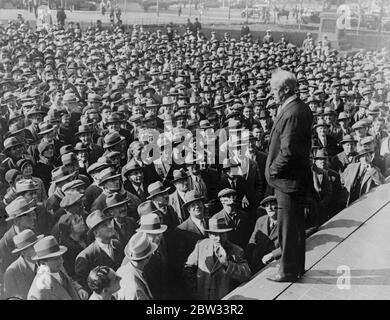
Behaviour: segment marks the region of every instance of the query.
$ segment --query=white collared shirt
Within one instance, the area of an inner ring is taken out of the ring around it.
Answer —
[[[184,202],[185,200],[185,194],[187,193],[183,192],[182,192],[178,190],[177,190],[178,194]]]
[[[297,95],[293,94],[295,95],[293,95],[286,99],[282,105],[280,107],[278,111],[278,115],[286,106],[287,105],[294,100],[298,98]]]
[[[114,254],[113,256],[113,249],[111,243],[107,244],[102,243],[100,239],[96,239],[96,241],[98,245],[109,257],[113,258]]]
[[[203,234],[205,234],[204,227],[203,228],[202,221],[199,219],[195,218],[192,216],[190,216],[191,219],[197,227],[202,233]]]

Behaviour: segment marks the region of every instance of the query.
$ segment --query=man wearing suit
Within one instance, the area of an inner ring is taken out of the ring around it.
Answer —
[[[98,145],[93,143],[92,134],[93,136],[93,130],[91,126],[89,125],[82,125],[78,127],[78,133],[77,131],[76,136],[84,145],[88,146],[88,163],[91,164],[95,163],[98,159],[100,157],[103,155],[104,151],[102,147]]]
[[[16,248],[11,252],[14,254],[21,254],[7,269],[4,275],[4,294],[5,298],[14,297],[18,297],[25,300],[27,299],[27,295],[35,276],[35,271],[36,267],[35,263],[32,259],[32,257],[35,253],[33,246],[37,241],[41,239],[43,235],[37,237],[31,229],[25,229],[14,237],[13,240]]]
[[[17,256],[11,252],[15,249],[15,245],[12,239],[18,234],[24,230],[28,229],[35,230],[36,222],[35,211],[35,207],[31,207],[23,197],[18,197],[10,203],[5,209],[8,216],[5,221],[12,221],[12,224],[8,231],[4,234],[0,241],[0,276],[2,276],[8,267],[12,262],[16,260]]]
[[[355,155],[356,156],[357,155],[356,150],[356,142],[352,136],[350,135],[345,135],[343,139],[340,143],[342,146],[344,151],[343,151],[339,153],[331,159],[331,168],[337,172],[341,175],[349,164],[353,163]]]
[[[278,237],[282,252],[279,270],[276,274],[267,278],[272,281],[285,282],[293,281],[303,275],[305,266],[305,241],[304,208],[303,200],[312,185],[312,178],[310,164],[311,137],[313,117],[310,108],[295,95],[297,83],[296,77],[290,72],[278,69],[271,77],[271,90],[275,100],[280,106],[278,114],[271,132],[269,151],[266,166],[266,178],[269,184],[274,188],[279,208],[278,221]]]
[[[188,218],[175,229],[174,237],[176,240],[177,247],[175,252],[169,252],[169,255],[176,258],[169,260],[173,262],[172,267],[175,274],[178,274],[178,287],[180,289],[182,269],[187,258],[194,249],[196,242],[207,237],[205,230],[206,225],[205,216],[204,198],[193,189],[186,194],[185,205],[191,216]]]
[[[229,241],[237,245],[242,248],[244,248],[247,246],[250,234],[251,229],[249,217],[248,213],[244,211],[239,209],[239,203],[237,203],[237,191],[233,189],[225,188],[219,192],[218,196],[223,208],[222,210],[215,214],[212,218],[217,219],[222,219],[226,221],[226,224],[230,226],[232,230],[229,234]]]
[[[196,162],[200,160],[198,159],[199,160],[192,158],[194,157],[189,157],[186,161],[186,166],[188,170],[189,174],[189,190],[195,190],[199,193],[207,200],[208,198],[208,192],[206,184],[200,174],[200,165]]]
[[[117,300],[152,300],[153,296],[148,284],[144,277],[143,272],[146,266],[149,262],[153,253],[157,250],[158,246],[157,244],[151,242],[144,232],[137,232],[130,240],[125,249],[125,253],[128,262],[120,267],[117,271],[117,275],[121,277],[120,284],[120,288],[117,294]]]
[[[244,258],[244,250],[228,240],[228,234],[232,229],[224,219],[217,219],[213,218],[209,220],[209,226],[206,230],[208,234],[208,239],[204,239],[197,242],[195,247],[189,256],[185,264],[184,273],[186,286],[190,294],[192,299],[210,300],[214,300],[222,298],[240,284],[250,279],[251,273],[248,263]]]
[[[182,169],[179,170],[175,170],[173,174],[174,176],[172,181],[176,189],[169,197],[169,205],[173,208],[177,215],[180,223],[186,220],[190,216],[184,206],[184,201],[186,193],[189,191],[189,184],[188,182],[189,178],[188,174]]]
[[[137,223],[133,218],[128,216],[128,209],[127,205],[128,199],[123,198],[119,193],[114,193],[106,198],[106,203],[107,207],[102,212],[108,216],[112,216],[114,228],[117,234],[117,238],[121,243],[124,248],[131,237],[136,231],[137,227]]]
[[[148,196],[147,187],[144,181],[144,177],[143,168],[138,163],[131,159],[122,169],[122,176],[124,180],[123,186],[126,190],[132,194],[137,196],[142,202],[146,200]]]
[[[374,153],[368,150],[361,150],[355,158],[356,163],[350,164],[345,170],[341,176],[341,181],[344,188],[344,192],[347,194],[344,194],[346,206],[352,203],[366,193],[372,188],[381,184],[384,182],[384,178],[380,171],[380,169],[371,164],[374,156]]]
[[[255,273],[261,269],[267,264],[273,260],[279,259],[281,255],[281,251],[278,240],[277,216],[278,212],[276,197],[272,195],[265,198],[260,204],[263,209],[267,212],[267,215],[261,216],[257,220],[248,244],[246,248],[246,256],[252,273]]]
[[[93,233],[95,237],[95,241],[92,243],[78,255],[75,261],[75,276],[77,281],[85,290],[89,290],[87,284],[87,279],[89,274],[92,269],[98,266],[107,266],[115,270],[119,268],[124,257],[123,247],[119,241],[115,239],[116,233],[112,221],[112,217],[105,216],[101,211],[97,210],[89,215],[86,220],[86,223],[89,229],[89,233]]]
[[[124,198],[129,199],[128,204],[129,211],[128,212],[130,217],[137,219],[138,215],[136,210],[141,201],[136,195],[132,194],[124,189],[121,177],[121,174],[117,174],[115,170],[110,167],[102,170],[99,175],[99,187],[101,187],[103,191],[93,203],[90,211],[103,210],[106,206],[106,198],[110,195],[116,192],[122,195]]]
[[[88,299],[88,293],[70,278],[66,273],[63,267],[63,261],[62,256],[67,250],[67,248],[63,246],[59,246],[57,242],[53,236],[48,236],[38,241],[34,246],[35,255],[32,258],[33,261],[37,261],[39,265],[37,272],[27,296],[27,300],[84,300]]]
[[[314,130],[315,128],[316,132],[313,136],[313,139],[312,144],[314,147],[321,148],[325,148],[331,158],[341,151],[337,144],[337,140],[335,138],[328,134],[329,126],[324,120],[320,119],[319,118],[316,125],[314,125]]]

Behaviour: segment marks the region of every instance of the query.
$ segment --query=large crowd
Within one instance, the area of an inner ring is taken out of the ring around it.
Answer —
[[[360,50],[347,55],[332,48],[328,40],[316,41],[309,34],[301,46],[292,45],[284,37],[276,43],[270,30],[264,39],[255,39],[249,32],[236,40],[227,33],[220,37],[213,31],[210,38],[190,30],[181,35],[171,27],[151,32],[139,26],[104,29],[100,24],[83,30],[72,24],[35,31],[20,17],[0,29],[0,220],[0,264],[1,294],[3,298],[45,299],[220,299],[271,262],[280,258],[277,227],[278,203],[265,177],[268,146],[274,123],[278,122],[279,107],[270,88],[270,78],[282,69],[295,74],[296,96],[310,107],[315,121],[312,133],[312,175],[313,183],[304,199],[306,236],[313,234],[319,226],[376,186],[382,184],[389,173],[389,151],[390,56],[388,50]]]

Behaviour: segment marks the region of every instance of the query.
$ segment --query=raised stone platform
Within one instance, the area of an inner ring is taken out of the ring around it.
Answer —
[[[345,209],[326,223],[314,234],[306,240],[306,272],[304,277],[295,283],[277,283],[269,281],[265,277],[277,271],[277,262],[273,263],[254,276],[250,281],[234,290],[223,299],[232,300],[258,300],[289,299],[296,300],[307,299],[322,300],[345,299],[390,299],[390,248],[388,244],[390,240],[390,179],[386,183],[364,196],[352,205]]]

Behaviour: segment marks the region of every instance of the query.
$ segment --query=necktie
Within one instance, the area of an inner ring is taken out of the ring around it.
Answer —
[[[235,180],[231,180],[231,185],[232,189],[234,189],[235,191],[236,187],[236,181]]]

